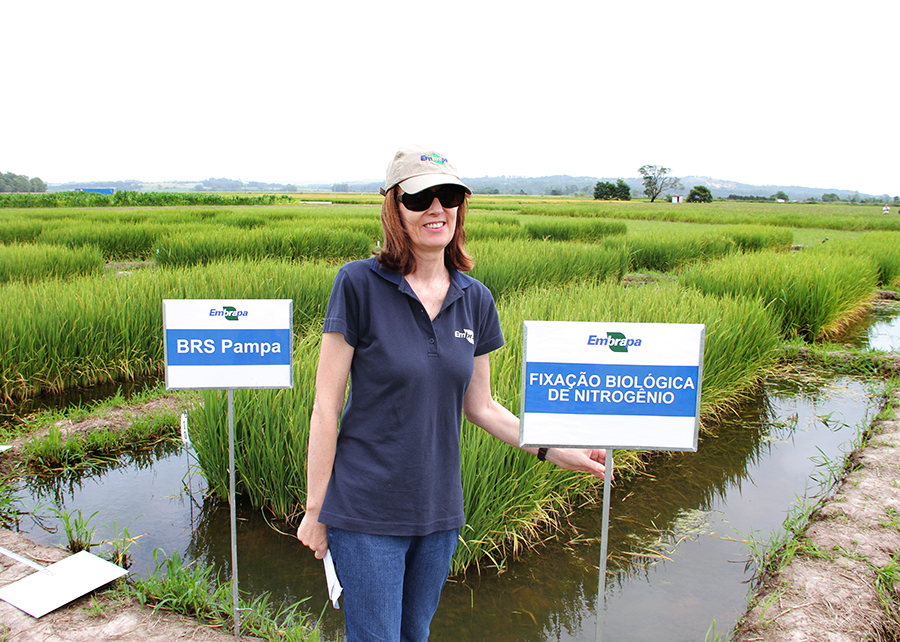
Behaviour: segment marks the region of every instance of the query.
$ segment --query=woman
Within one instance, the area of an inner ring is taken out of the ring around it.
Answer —
[[[343,590],[347,641],[426,641],[464,519],[460,467],[460,431],[462,415],[508,444],[517,446],[520,420],[491,396],[489,353],[504,344],[493,297],[484,285],[463,273],[473,266],[464,248],[467,198],[471,193],[447,159],[431,150],[400,148],[388,168],[381,216],[385,243],[376,257],[345,264],[337,274],[325,319],[310,427],[307,506],[296,537],[321,559],[330,547]],[[527,450],[562,467],[604,476],[605,451],[565,449]],[[349,377],[351,385],[345,408],[344,395]]]

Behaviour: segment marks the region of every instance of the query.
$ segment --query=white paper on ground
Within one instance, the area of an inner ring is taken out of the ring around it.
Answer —
[[[342,593],[342,587],[337,577],[333,560],[329,548],[326,553],[323,559],[328,590],[329,598],[332,602],[334,608],[339,609],[339,599]]]
[[[126,574],[127,571],[86,551],[82,551],[49,566],[40,571],[0,588],[0,598],[32,616],[38,618]]]

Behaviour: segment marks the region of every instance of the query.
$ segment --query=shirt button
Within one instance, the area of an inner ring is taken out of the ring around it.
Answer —
[[[434,344],[435,341],[434,338],[430,338],[429,341],[430,344]]]

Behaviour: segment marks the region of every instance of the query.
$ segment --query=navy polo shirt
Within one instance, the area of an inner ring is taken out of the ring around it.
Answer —
[[[350,374],[350,391],[341,419],[333,470],[319,521],[346,530],[378,535],[418,536],[460,527],[465,523],[460,472],[460,438],[463,400],[472,376],[474,358],[504,345],[498,317],[491,292],[479,281],[451,269],[451,283],[440,313],[432,320],[402,274],[385,270],[374,258],[344,264],[335,280],[322,331],[341,333],[354,350]]]

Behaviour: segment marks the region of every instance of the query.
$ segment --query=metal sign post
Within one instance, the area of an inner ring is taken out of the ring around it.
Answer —
[[[601,642],[606,615],[605,592],[609,529],[610,494],[614,449],[697,451],[705,326],[696,324],[593,323],[589,322],[525,321],[523,335],[523,363],[519,445],[531,447],[606,448],[607,454],[604,487],[600,571],[598,585],[596,641]]]
[[[609,515],[610,504],[611,484],[610,480],[613,474],[613,449],[606,448],[606,472],[604,478],[604,488],[602,510],[602,534],[599,573],[597,607],[597,624],[595,636],[595,642],[602,642],[606,611],[605,595],[606,573],[608,551]]]
[[[163,311],[165,340],[166,390],[198,390],[226,389],[227,395],[229,489],[234,637],[240,637],[240,618],[238,578],[234,408],[234,389],[293,388],[292,337],[292,300],[198,300],[163,300]]]
[[[236,520],[236,497],[235,462],[234,413],[233,409],[234,389],[227,389],[228,410],[228,437],[229,459],[229,488],[231,548],[232,566],[232,592],[234,631],[234,637],[240,637],[240,615],[238,585],[238,570]]]

